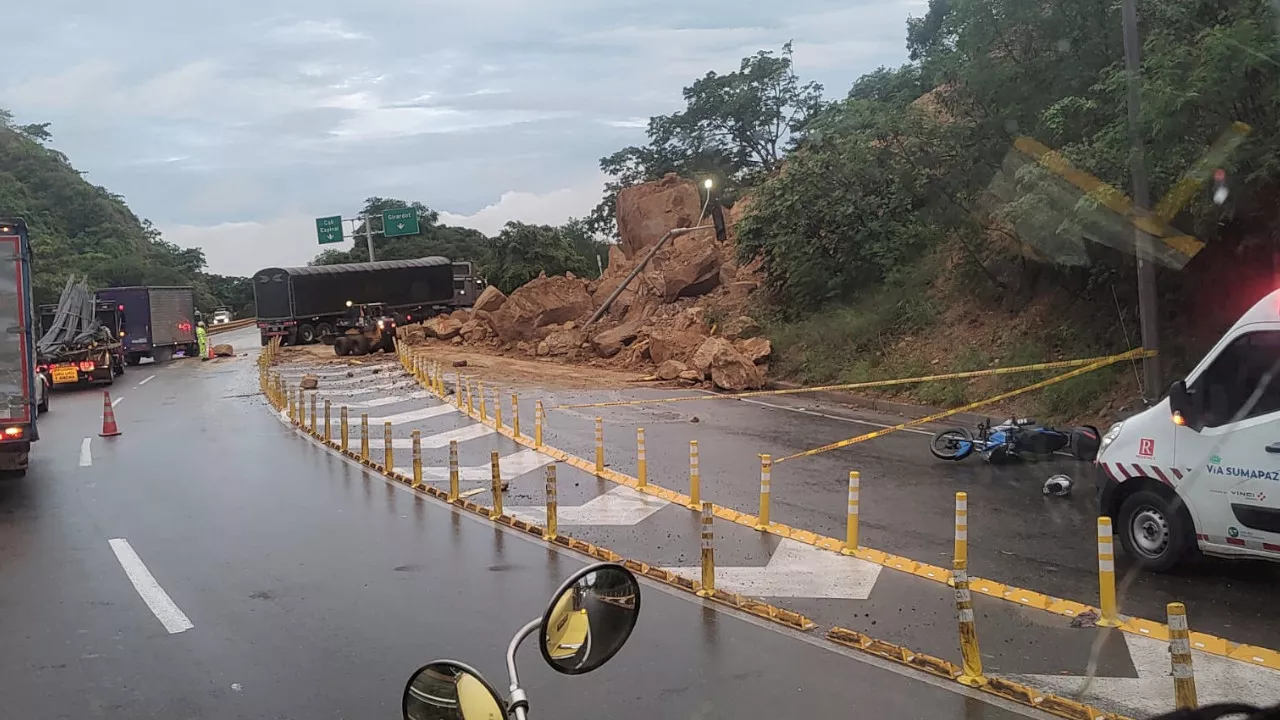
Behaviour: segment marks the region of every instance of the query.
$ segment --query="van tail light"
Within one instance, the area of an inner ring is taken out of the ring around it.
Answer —
[[[24,433],[24,428],[20,426],[12,426],[4,428],[3,432],[5,439],[19,439],[23,437]]]

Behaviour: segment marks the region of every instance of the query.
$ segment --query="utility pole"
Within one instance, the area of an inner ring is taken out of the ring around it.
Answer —
[[[1138,34],[1136,0],[1122,0],[1122,25],[1127,83],[1127,97],[1130,143],[1130,164],[1134,210],[1136,214],[1146,214],[1149,206],[1149,188],[1145,165],[1145,155],[1141,115],[1141,46]],[[1154,239],[1135,224],[1135,253],[1137,260],[1139,319],[1142,347],[1155,352],[1159,348],[1156,282],[1153,247]],[[1144,379],[1143,398],[1149,405],[1162,395],[1159,356],[1144,358]]]
[[[373,214],[369,213],[365,213],[366,239],[369,258],[369,262],[375,262],[376,260],[371,226]]]

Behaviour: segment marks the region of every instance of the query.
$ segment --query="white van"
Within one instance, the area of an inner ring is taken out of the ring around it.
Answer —
[[[1196,547],[1208,555],[1257,557],[1280,562],[1280,291],[1274,291],[1246,312],[1187,376],[1173,384],[1167,397],[1147,410],[1111,427],[1102,439],[1096,463],[1100,473],[1099,493],[1102,514],[1111,517],[1125,552],[1146,569],[1162,571],[1173,567]]]

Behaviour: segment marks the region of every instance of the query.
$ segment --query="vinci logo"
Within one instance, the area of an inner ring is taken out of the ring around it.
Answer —
[[[1155,452],[1155,440],[1152,438],[1141,438],[1139,445],[1138,454],[1140,457],[1149,458],[1153,457]]]

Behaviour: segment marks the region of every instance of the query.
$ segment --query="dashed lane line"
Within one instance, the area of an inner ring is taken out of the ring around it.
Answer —
[[[140,387],[146,384],[155,378],[157,376],[154,374],[147,377],[138,383],[137,387]]]
[[[193,624],[158,583],[126,539],[116,538],[108,541],[127,576],[140,596],[156,617],[170,634],[180,633],[193,628]]]
[[[91,446],[91,437],[85,437],[80,447],[79,464],[80,467],[88,467],[92,465]]]

